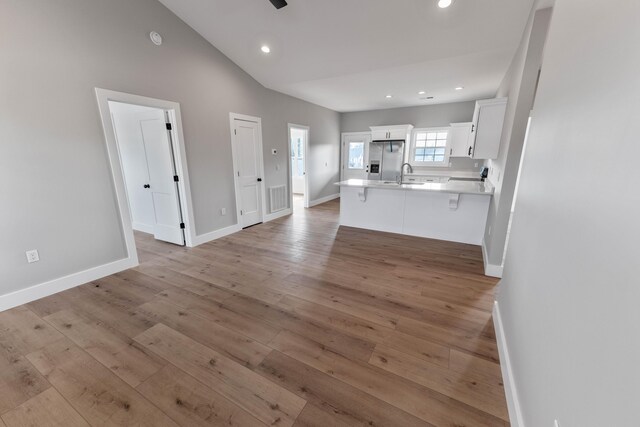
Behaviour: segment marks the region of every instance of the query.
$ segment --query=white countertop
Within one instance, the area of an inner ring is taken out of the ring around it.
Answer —
[[[353,179],[335,183],[335,185],[343,187],[368,188],[394,190],[404,190],[461,194],[493,195],[494,189],[492,185],[488,182],[466,181],[450,181],[446,183],[427,183],[405,184],[391,183],[383,181]]]

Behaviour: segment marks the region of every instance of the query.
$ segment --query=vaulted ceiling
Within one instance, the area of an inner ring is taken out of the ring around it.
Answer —
[[[521,37],[534,0],[456,0],[450,8],[440,9],[436,0],[290,0],[287,7],[277,11],[268,0],[159,0],[264,86],[339,111],[354,111],[470,100],[493,96],[507,70]],[[271,53],[265,55],[260,48],[264,45],[271,47]]]

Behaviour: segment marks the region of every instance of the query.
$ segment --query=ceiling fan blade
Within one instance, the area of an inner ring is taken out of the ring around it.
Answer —
[[[286,6],[287,6],[287,2],[284,0],[270,0],[270,1],[274,6],[276,9],[280,9]]]

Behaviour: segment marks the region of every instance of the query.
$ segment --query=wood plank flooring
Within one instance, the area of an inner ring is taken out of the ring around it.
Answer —
[[[2,313],[0,313],[0,426],[85,426],[89,425],[184,426],[507,426],[508,418],[491,313],[496,280],[483,276],[480,247],[338,227],[339,203],[333,201],[192,249],[162,243],[143,233],[136,236],[141,266]]]

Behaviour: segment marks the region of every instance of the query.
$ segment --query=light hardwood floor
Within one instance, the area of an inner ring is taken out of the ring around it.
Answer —
[[[479,247],[347,228],[337,228],[338,201],[307,209],[297,209],[295,215],[257,226],[191,250],[161,243],[144,234],[136,235],[141,266],[0,314],[0,417],[6,426],[166,425],[211,426],[506,426],[508,418],[491,315],[496,280],[483,276]]]

